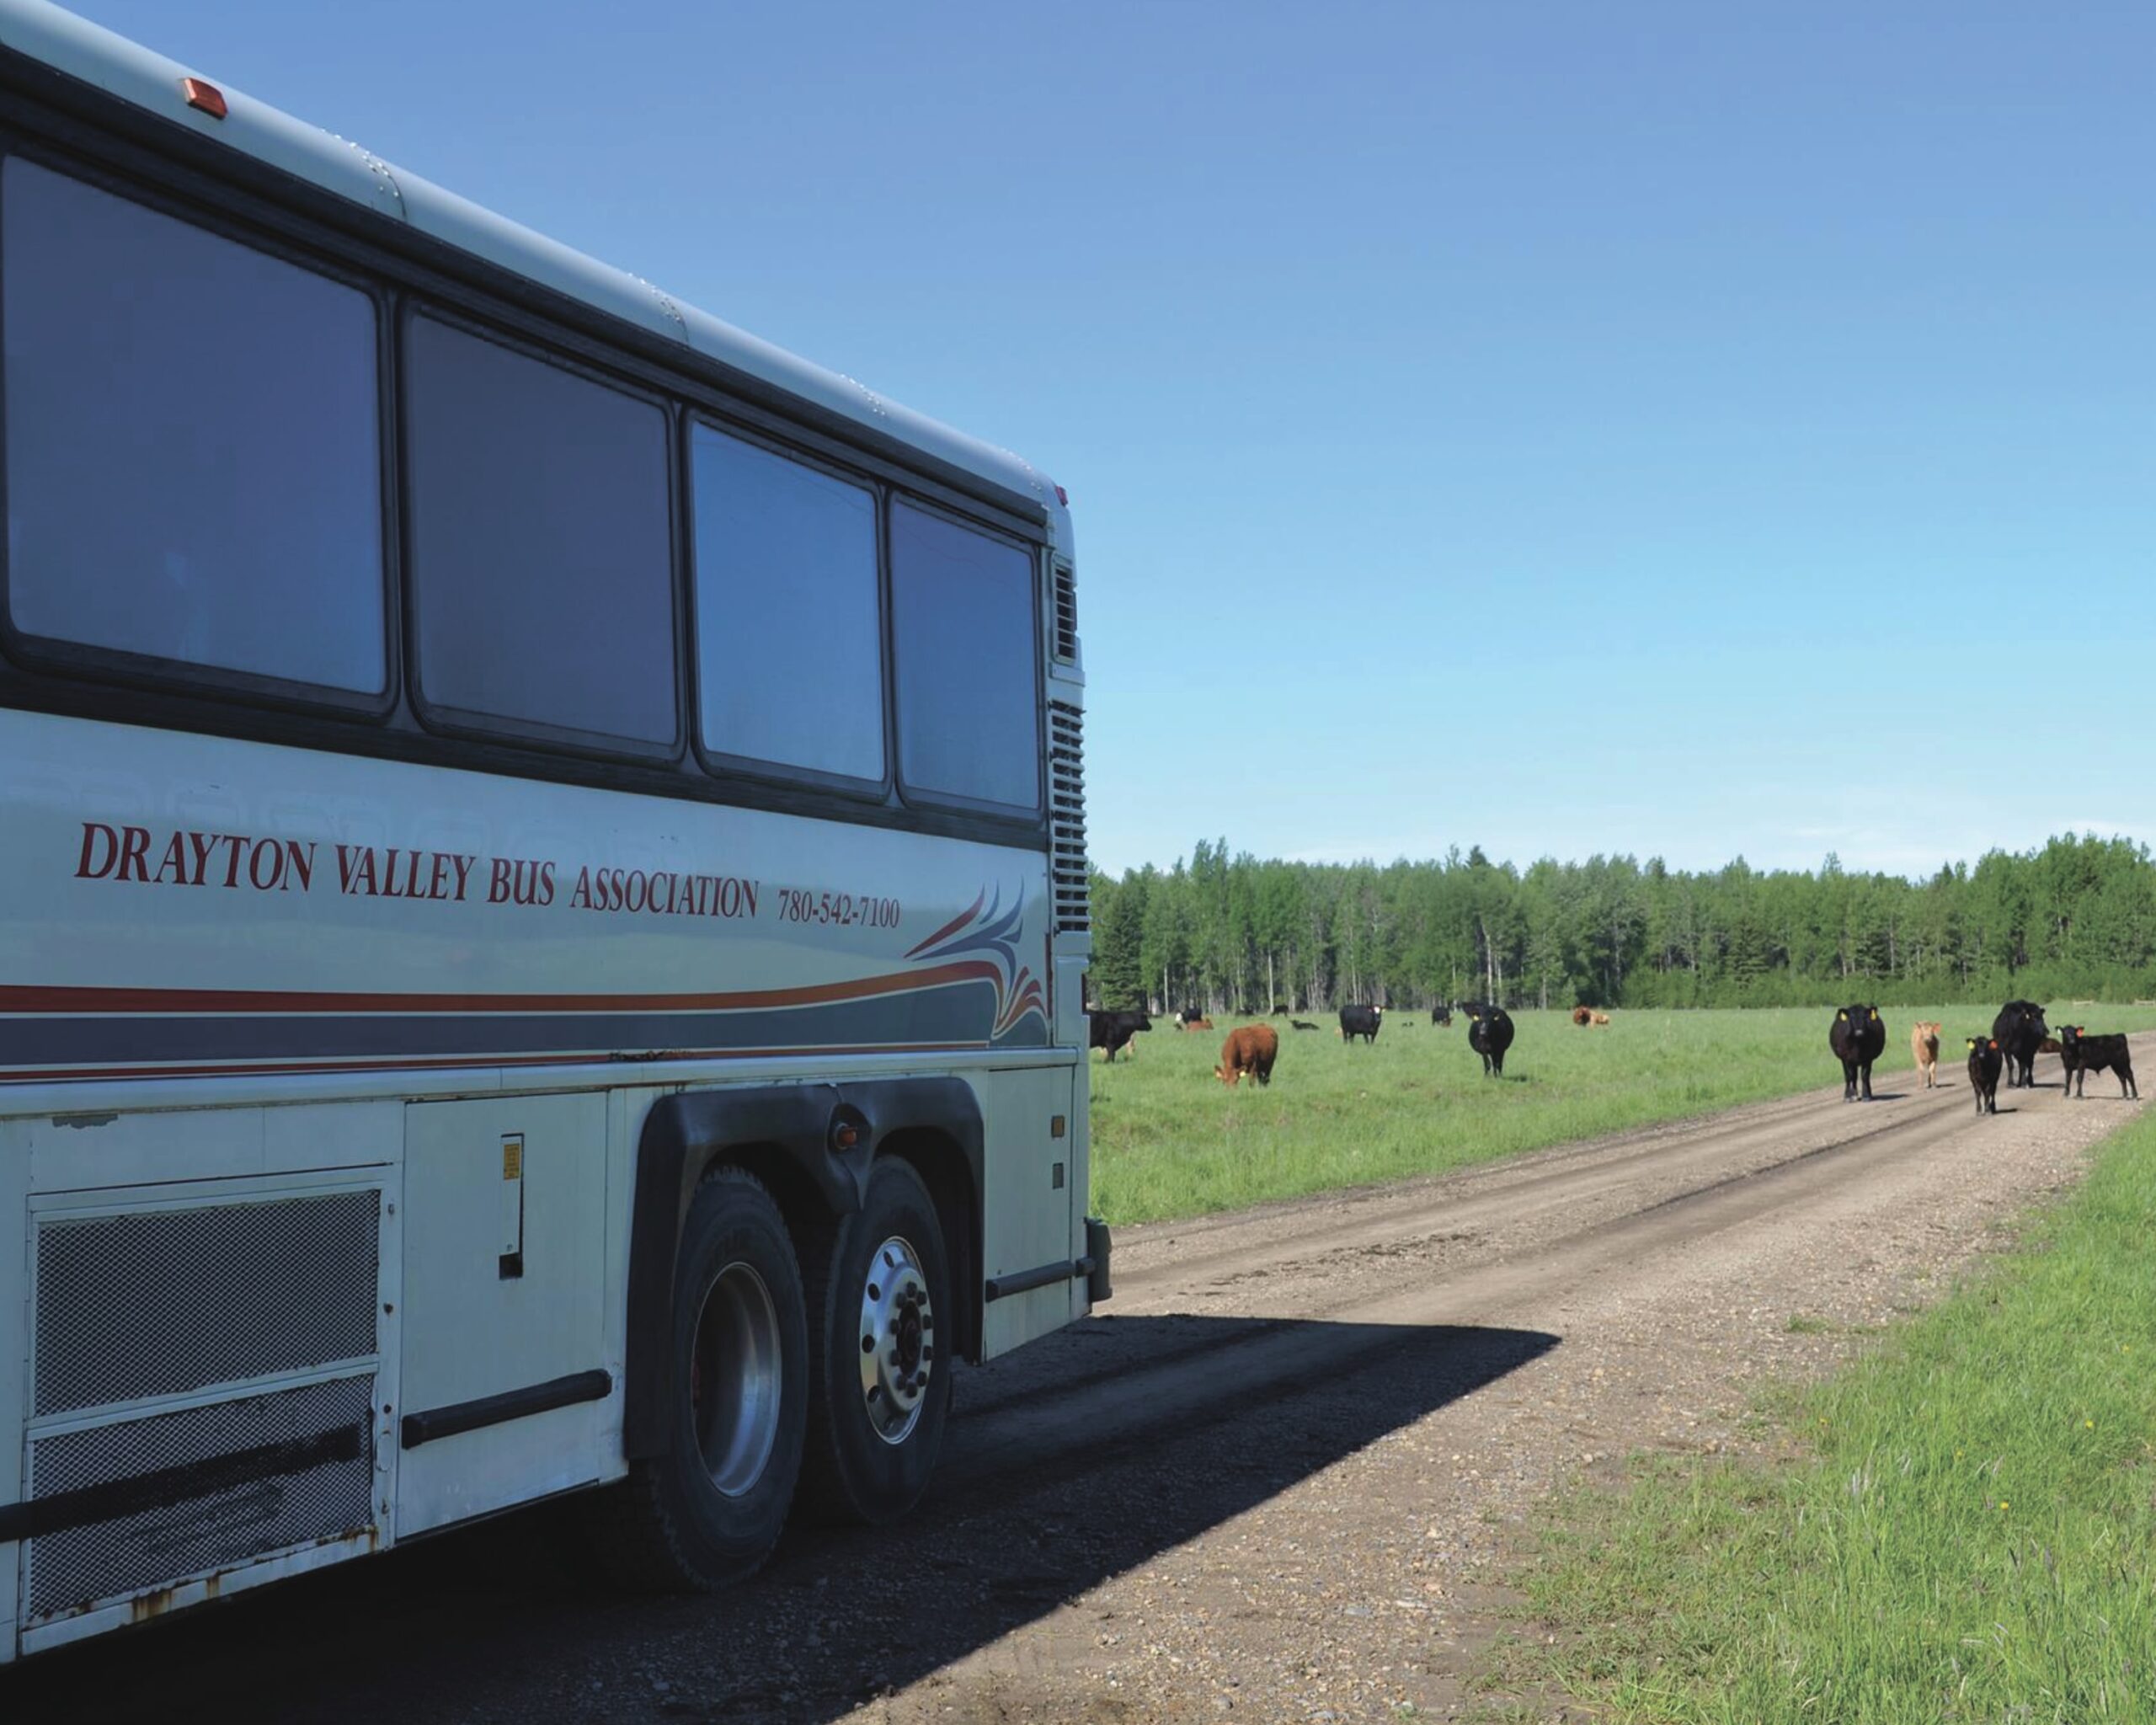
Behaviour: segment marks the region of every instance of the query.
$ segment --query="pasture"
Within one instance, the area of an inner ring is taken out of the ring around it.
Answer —
[[[1826,1045],[1832,1008],[1614,1012],[1609,1028],[1577,1028],[1562,1011],[1513,1012],[1518,1030],[1502,1080],[1486,1079],[1459,1020],[1449,1029],[1430,1025],[1428,1013],[1388,1012],[1374,1046],[1341,1042],[1335,1014],[1304,1013],[1320,1030],[1294,1033],[1286,1019],[1216,1018],[1212,1032],[1184,1033],[1162,1017],[1112,1065],[1091,1055],[1093,1208],[1113,1224],[1162,1220],[1444,1171],[1578,1139],[1684,1118],[1840,1082],[1841,1071]],[[1874,1071],[1876,1094],[1891,1098],[1916,1081],[1908,1028],[1919,1018],[1942,1022],[1941,1082],[1963,1082],[1964,1038],[1989,1030],[1997,1006],[1885,1007],[1887,1045]],[[1225,1087],[1212,1074],[1230,1028],[1261,1021],[1278,1029],[1281,1049],[1271,1086]],[[2102,1032],[2156,1029],[2156,1007],[2061,1006],[2052,1017]],[[2057,1056],[2041,1056],[2036,1067],[2043,1105],[2063,1107]]]

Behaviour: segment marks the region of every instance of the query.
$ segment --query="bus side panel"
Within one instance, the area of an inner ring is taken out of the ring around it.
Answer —
[[[621,1471],[619,1372],[607,1370],[607,1096],[594,1092],[411,1104],[407,1112],[403,1288],[406,1298],[397,1529],[401,1537],[605,1478]]]
[[[29,1348],[29,1308],[27,1287],[28,1198],[29,1158],[26,1129],[13,1122],[0,1126],[0,1508],[21,1502],[24,1407],[24,1368]],[[21,1557],[19,1542],[0,1542],[0,1664],[11,1660],[17,1653],[18,1594]]]
[[[991,1285],[1000,1279],[1023,1278],[1071,1263],[1071,1240],[1077,1204],[1071,1066],[1063,1065],[987,1073],[979,1080],[987,1104],[984,1207],[984,1272]],[[1066,1274],[1038,1287],[991,1299],[985,1306],[984,1358],[992,1358],[1061,1327],[1084,1312],[1084,1283]]]

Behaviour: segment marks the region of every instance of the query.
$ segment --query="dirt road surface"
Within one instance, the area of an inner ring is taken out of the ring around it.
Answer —
[[[960,1381],[952,1441],[930,1501],[894,1530],[792,1533],[757,1583],[719,1599],[619,1599],[588,1590],[560,1516],[529,1513],[0,1674],[0,1718],[80,1721],[173,1716],[329,1722],[975,1722],[1396,1719],[1472,1712],[1476,1652],[1499,1627],[1505,1542],[1540,1496],[1642,1447],[1700,1450],[1742,1444],[1742,1418],[1761,1381],[1822,1370],[1896,1314],[1921,1306],[2026,1204],[2073,1181],[2091,1146],[2138,1105],[2063,1097],[2048,1058],[2035,1092],[2002,1092],[1999,1115],[1979,1121],[1957,1073],[1931,1092],[1897,1074],[1868,1107],[1828,1091],[1558,1150],[1450,1177],[1120,1235],[1114,1300],[1101,1316]]]

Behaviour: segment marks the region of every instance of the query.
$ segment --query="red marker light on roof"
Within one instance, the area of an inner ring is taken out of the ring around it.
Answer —
[[[216,86],[199,78],[186,77],[180,79],[180,87],[187,105],[203,112],[211,118],[221,120],[227,117],[228,110],[226,98]]]
[[[1059,505],[1068,507],[1068,497],[1065,488],[1059,483],[1054,487]]]

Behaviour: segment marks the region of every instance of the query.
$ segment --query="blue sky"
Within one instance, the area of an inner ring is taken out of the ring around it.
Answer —
[[[563,0],[375,0],[363,13],[267,0],[81,0],[85,14],[1035,462],[1069,488],[1078,527],[1095,857],[1118,871],[1219,835],[1262,854],[1385,859],[1477,843],[1500,857],[1628,851],[1680,862],[1922,869],[2073,827],[2156,837],[2147,738],[2156,524],[2155,9],[2139,5],[1304,4],[568,5]]]

